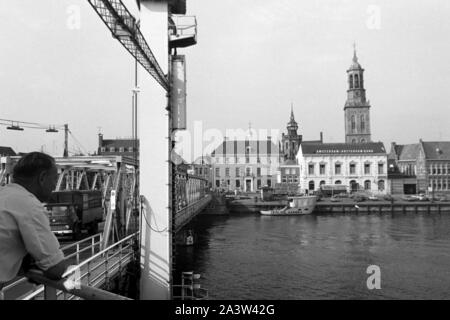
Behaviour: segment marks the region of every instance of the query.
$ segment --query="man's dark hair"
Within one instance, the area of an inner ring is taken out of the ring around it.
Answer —
[[[13,170],[13,179],[29,179],[37,175],[43,171],[50,170],[55,164],[54,158],[44,153],[38,152],[31,152],[19,159]]]

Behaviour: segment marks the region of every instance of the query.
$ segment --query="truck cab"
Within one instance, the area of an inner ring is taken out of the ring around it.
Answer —
[[[91,190],[77,191],[63,191],[53,192],[50,202],[45,205],[47,209],[51,228],[54,234],[58,236],[69,236],[78,241],[84,231],[91,235],[98,233],[98,223],[103,221],[103,213],[101,192],[96,190]]]

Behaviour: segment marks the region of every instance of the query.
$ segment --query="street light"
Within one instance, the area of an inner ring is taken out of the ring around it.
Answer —
[[[47,132],[59,132],[55,127],[54,125],[53,127],[49,127],[46,131]]]
[[[13,125],[12,123],[12,125],[7,127],[8,130],[15,130],[22,131],[25,129],[17,125]]]

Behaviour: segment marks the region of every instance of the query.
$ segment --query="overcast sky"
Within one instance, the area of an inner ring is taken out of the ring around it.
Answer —
[[[372,105],[371,114],[372,140],[385,142],[412,143],[422,140],[450,140],[450,2],[444,0],[418,1],[373,1],[223,0],[187,0],[188,14],[196,15],[198,24],[198,45],[178,51],[187,57],[188,123],[192,131],[194,121],[202,121],[203,131],[213,127],[224,132],[228,128],[248,128],[249,121],[255,129],[286,129],[292,102],[300,132],[306,140],[317,139],[321,130],[327,142],[344,142],[344,107],[347,86],[346,71],[351,62],[355,41],[359,60],[365,71],[366,94]],[[105,138],[131,136],[131,91],[133,84],[133,61],[124,48],[114,39],[86,0],[0,1],[0,88],[0,118],[52,124],[69,124],[69,128],[87,151],[93,152],[97,147],[97,134],[100,126]],[[62,153],[64,133],[50,134],[32,129],[21,132],[9,131],[0,125],[0,145],[11,146],[17,151],[29,151],[43,148],[48,152]],[[80,9],[80,28],[69,28],[74,8]]]

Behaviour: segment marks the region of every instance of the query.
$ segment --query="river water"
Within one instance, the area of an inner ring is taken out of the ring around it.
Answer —
[[[193,271],[201,274],[200,285],[208,290],[210,299],[407,299],[450,299],[450,213],[434,214],[397,213],[393,214],[339,214],[279,217],[262,216],[254,213],[232,213],[227,216],[199,216],[193,224],[197,240],[193,247],[177,247],[176,263],[178,271]],[[369,265],[377,265],[380,269],[381,289],[368,289],[367,280],[371,275],[366,272]]]

